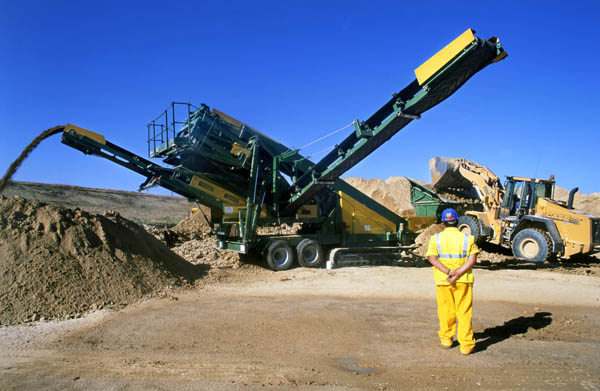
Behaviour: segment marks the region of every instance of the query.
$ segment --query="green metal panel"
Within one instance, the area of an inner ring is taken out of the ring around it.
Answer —
[[[411,203],[415,209],[416,213],[416,216],[427,217],[438,217],[441,210],[442,209],[449,204],[441,199],[434,191],[425,187],[410,179],[408,179],[411,185]]]

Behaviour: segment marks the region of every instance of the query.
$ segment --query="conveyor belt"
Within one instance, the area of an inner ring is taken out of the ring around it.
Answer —
[[[394,105],[399,99],[406,103],[403,113],[412,116],[418,116],[446,99],[462,86],[472,76],[495,60],[498,56],[498,48],[495,40],[484,40],[477,37],[472,45],[466,49],[421,87],[416,79],[397,94],[366,121],[364,125],[364,129],[373,129],[374,136],[367,138],[360,138],[356,133],[352,133],[335,149],[314,166],[312,170],[304,174],[296,181],[287,194],[289,202],[282,212],[284,216],[292,214],[300,206],[317,194],[327,183],[339,177],[367,156],[412,121],[412,118],[397,116],[385,123],[394,112]]]

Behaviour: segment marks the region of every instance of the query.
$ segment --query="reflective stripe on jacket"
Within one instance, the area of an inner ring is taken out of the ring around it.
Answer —
[[[474,242],[474,237],[470,235],[461,233],[456,227],[448,227],[442,232],[431,237],[426,256],[437,256],[439,261],[445,266],[450,269],[455,269],[463,265],[469,256],[478,253],[479,249]],[[445,273],[434,267],[434,278],[437,285],[448,285],[447,279],[448,277]],[[455,282],[470,283],[474,282],[472,270],[470,269]]]

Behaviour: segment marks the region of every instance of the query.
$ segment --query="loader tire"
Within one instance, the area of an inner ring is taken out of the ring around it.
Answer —
[[[528,228],[517,233],[514,238],[512,244],[512,250],[515,257],[522,260],[539,263],[546,261],[550,254],[551,242],[547,233],[539,229]]]
[[[303,267],[312,268],[316,268],[321,267],[324,260],[325,255],[324,251],[322,247],[317,241],[309,239],[304,239],[298,244],[297,248],[298,263]]]
[[[267,263],[270,269],[276,271],[280,271],[289,269],[293,265],[294,261],[294,251],[287,241],[283,240],[276,240],[271,242],[267,248],[267,253],[266,257]]]
[[[479,223],[477,219],[470,216],[461,216],[459,218],[457,228],[462,232],[473,236],[475,240],[475,243],[480,243],[482,239],[481,231],[480,228]]]

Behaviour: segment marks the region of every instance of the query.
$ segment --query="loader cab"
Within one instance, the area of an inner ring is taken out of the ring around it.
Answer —
[[[505,191],[500,213],[500,217],[507,218],[519,218],[527,214],[533,214],[538,198],[551,198],[554,186],[554,179],[546,180],[531,178],[516,177],[508,176],[505,185]]]

